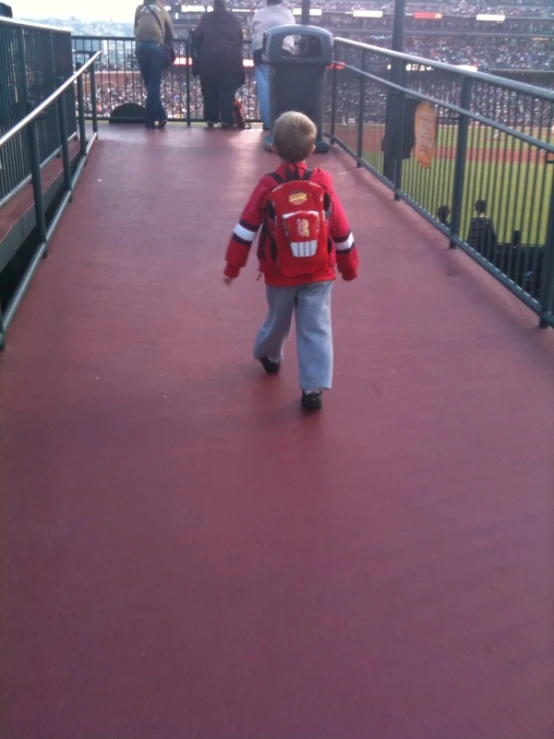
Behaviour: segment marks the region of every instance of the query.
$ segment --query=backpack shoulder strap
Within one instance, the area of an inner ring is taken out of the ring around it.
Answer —
[[[313,173],[313,170],[310,169],[306,169],[303,175],[302,180],[309,180]]]
[[[276,172],[271,172],[273,173],[269,173],[269,176],[273,178],[276,182],[277,184],[281,184],[285,183],[283,177]]]
[[[146,6],[149,11],[155,18],[157,22],[163,37],[165,38],[164,28],[163,27],[160,19],[156,12],[148,5]]]

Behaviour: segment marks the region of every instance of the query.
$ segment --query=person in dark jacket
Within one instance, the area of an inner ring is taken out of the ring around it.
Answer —
[[[468,244],[480,253],[489,256],[491,249],[496,249],[497,243],[497,238],[493,222],[491,219],[486,216],[487,204],[485,200],[478,200],[475,204],[475,208],[477,212],[477,217],[474,217],[471,222],[467,240]]]
[[[445,226],[446,228],[450,228],[450,223],[449,219],[450,215],[450,209],[448,205],[444,204],[439,207],[437,211],[437,215],[439,222]]]
[[[233,124],[233,107],[236,90],[244,83],[244,76],[242,50],[242,31],[240,22],[236,15],[226,9],[225,0],[214,0],[214,10],[205,14],[194,31],[195,44],[198,51],[198,64],[201,87],[204,103],[204,117],[209,127],[220,121],[222,128],[231,128]]]

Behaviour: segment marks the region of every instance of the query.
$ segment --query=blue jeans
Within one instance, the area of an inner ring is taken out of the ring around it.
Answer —
[[[136,44],[136,54],[141,74],[147,91],[147,95],[145,109],[145,125],[152,128],[157,120],[159,122],[167,119],[167,115],[161,101],[160,91],[164,58],[164,50],[162,45],[152,41],[144,41]]]
[[[306,283],[295,287],[282,287],[266,286],[268,309],[267,318],[258,333],[254,348],[254,358],[259,359],[266,357],[277,360],[282,357],[284,345],[290,333],[294,313],[296,321],[297,355],[301,390],[322,390],[331,388],[333,372],[333,347],[331,317],[331,296],[333,281]]]
[[[269,66],[264,63],[255,65],[256,86],[259,104],[259,108],[264,128],[269,129],[271,124],[270,117],[269,94]]]

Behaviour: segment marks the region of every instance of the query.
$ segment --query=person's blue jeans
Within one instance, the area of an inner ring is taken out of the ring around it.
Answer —
[[[164,58],[164,50],[162,45],[152,41],[144,41],[136,44],[136,54],[141,74],[147,91],[147,95],[145,109],[145,123],[146,127],[152,128],[157,120],[159,122],[167,120],[167,115],[161,101],[160,91]]]
[[[269,129],[271,124],[270,117],[269,92],[269,66],[264,63],[255,65],[256,86],[260,113],[264,128]]]

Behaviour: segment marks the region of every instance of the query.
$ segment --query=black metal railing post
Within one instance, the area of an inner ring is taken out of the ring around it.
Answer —
[[[192,60],[190,56],[191,49],[188,39],[185,43],[186,65],[186,118],[187,126],[191,126],[191,66]]]
[[[78,105],[79,127],[80,151],[81,157],[86,157],[87,142],[86,139],[86,130],[84,106],[84,96],[82,75],[80,75],[77,80],[78,96]]]
[[[47,239],[46,234],[46,225],[42,189],[39,146],[38,127],[36,120],[32,120],[29,124],[28,129],[28,137],[32,179],[36,224],[40,244],[45,243]],[[26,104],[27,114],[31,113],[35,107],[33,102],[27,100]],[[47,255],[46,249],[43,256]]]
[[[334,44],[333,53],[332,80],[331,82],[332,86],[331,91],[331,114],[330,137],[331,144],[335,142],[336,120],[337,87],[337,69],[336,46]]]
[[[5,329],[2,309],[0,304],[0,352],[4,350],[5,348]]]
[[[93,133],[98,133],[98,123],[97,100],[96,78],[95,73],[95,63],[90,68],[91,101],[92,113],[92,125]]]
[[[550,325],[547,319],[548,315],[552,316],[554,309],[554,180],[550,186],[550,195],[549,212],[546,241],[544,251],[540,282],[539,291],[539,298],[540,314],[539,327],[544,328]]]
[[[363,144],[364,122],[365,94],[365,78],[361,74],[359,78],[360,84],[360,89],[359,93],[360,97],[359,102],[359,109],[358,113],[359,117],[358,125],[357,146],[357,166],[361,168],[363,160]],[[361,71],[365,71],[365,49],[363,49],[361,55]]]
[[[399,118],[398,123],[398,135],[396,139],[396,148],[394,170],[394,198],[396,201],[400,200],[400,194],[402,187],[402,179],[403,157],[404,142],[407,135],[405,109],[406,93],[403,89],[402,91],[395,91],[397,98],[397,102]],[[406,82],[406,66],[403,62],[401,67],[397,72],[399,79],[398,84],[405,88]]]
[[[67,119],[66,100],[64,95],[60,95],[57,100],[58,121],[61,146],[64,178],[65,187],[67,191],[72,192],[72,181],[70,157],[69,151]],[[65,81],[63,77],[58,77],[57,82],[60,87]]]
[[[459,236],[460,231],[465,179],[465,172],[468,137],[469,120],[467,115],[460,113],[458,125],[458,138],[456,151],[452,200],[450,234],[451,238],[449,247],[454,248],[455,244],[452,238]],[[471,100],[472,78],[464,77],[461,85],[460,108],[469,111]]]
[[[388,96],[387,106],[388,110],[386,115],[389,145],[389,155],[384,157],[383,164],[383,173],[393,184],[394,199],[397,200],[402,168],[402,141],[404,129],[403,111],[404,107],[401,93],[393,88]],[[392,38],[392,50],[403,53],[405,45],[405,26],[406,0],[394,0],[394,8]],[[401,59],[393,59],[391,63],[391,80],[398,85],[404,85],[405,79],[405,62]]]
[[[394,200],[396,201],[400,200],[400,194],[402,186],[402,167],[403,161],[402,156],[403,150],[404,136],[406,135],[404,109],[405,111],[405,93],[398,93],[399,126],[396,143],[396,154],[394,164],[394,178],[393,182],[394,186]]]
[[[58,80],[56,65],[56,57],[54,39],[54,35],[52,31],[49,34],[50,57],[51,61],[51,70],[54,88],[58,85],[63,83],[63,77],[61,83]],[[59,138],[61,130],[60,124],[58,119],[57,123],[59,124],[55,127],[55,131],[58,136],[58,145],[61,146],[63,140]],[[56,116],[60,115],[59,114],[59,110],[57,105],[54,109]]]
[[[28,83],[27,60],[25,33],[23,27],[18,29],[19,42],[18,47],[18,51],[22,89],[25,102],[28,98]]]

